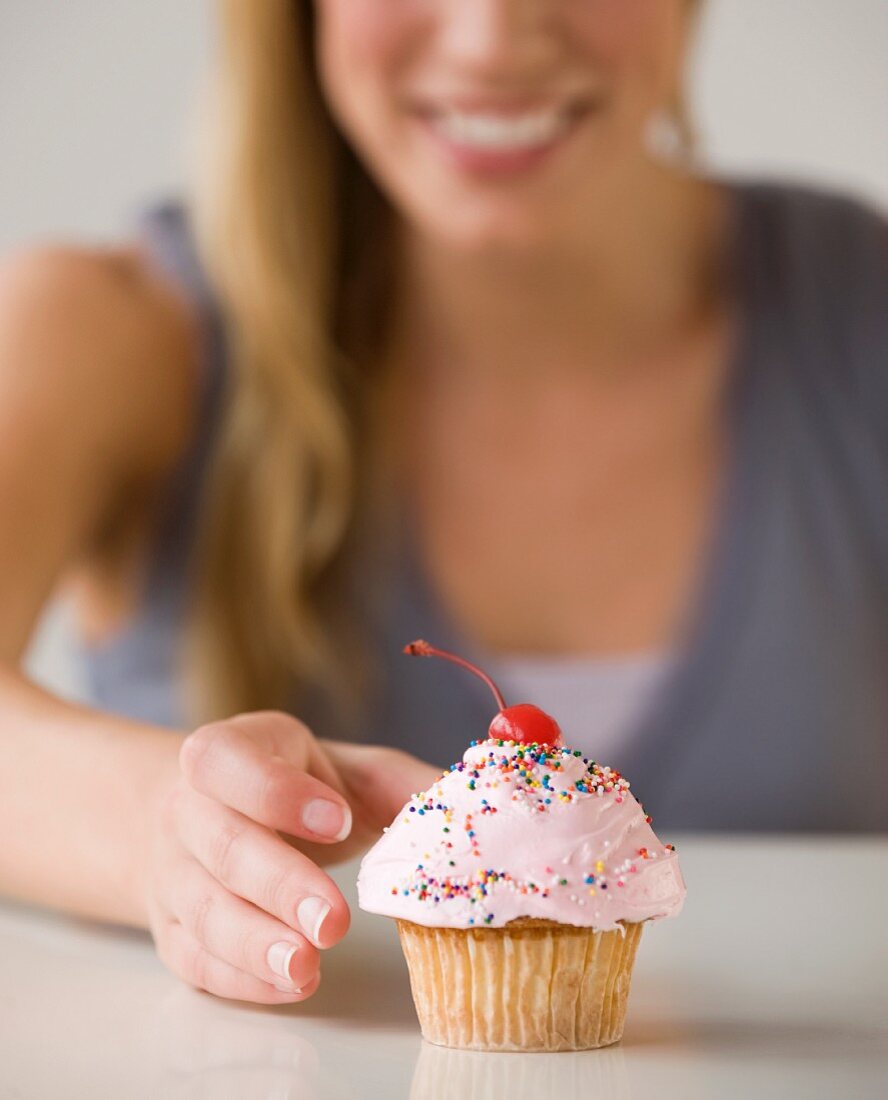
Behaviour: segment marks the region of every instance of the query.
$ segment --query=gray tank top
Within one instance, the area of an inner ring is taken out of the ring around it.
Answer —
[[[888,228],[876,214],[849,200],[799,188],[766,184],[737,184],[735,265],[743,323],[725,409],[729,455],[713,537],[678,650],[617,758],[602,761],[620,769],[662,829],[783,830],[888,830]],[[172,481],[139,611],[126,628],[101,645],[80,646],[92,700],[104,709],[181,728],[185,721],[180,688],[181,646],[196,514],[221,405],[227,363],[220,320],[196,256],[183,207],[165,204],[146,213],[139,230],[154,259],[190,294],[204,321],[199,430]],[[485,656],[439,606],[409,537],[396,557],[365,565],[373,577],[356,575],[354,606],[368,624],[379,673],[357,727],[341,728],[323,699],[305,700],[299,711],[319,733],[398,746],[443,766],[460,757],[470,739],[484,735],[493,711],[484,685],[437,661],[408,662],[399,653],[404,642],[420,635],[483,662]]]

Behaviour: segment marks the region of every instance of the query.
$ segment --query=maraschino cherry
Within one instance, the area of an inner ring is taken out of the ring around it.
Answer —
[[[560,727],[555,719],[533,704],[523,703],[507,707],[501,692],[491,678],[479,668],[459,656],[439,649],[422,640],[415,640],[404,647],[404,653],[415,656],[443,658],[472,672],[487,684],[495,697],[499,710],[489,726],[489,738],[497,740],[506,740],[524,744],[538,743],[557,747],[563,743]]]

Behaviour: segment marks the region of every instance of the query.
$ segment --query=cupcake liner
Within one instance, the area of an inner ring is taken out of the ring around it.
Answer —
[[[641,922],[628,923],[621,929],[602,932],[535,918],[519,918],[500,928],[430,928],[400,919],[396,921],[409,970],[412,993],[424,1038],[433,1044],[468,1049],[499,1051],[557,1051],[589,1049],[609,1045],[621,1039],[634,958],[641,935]]]

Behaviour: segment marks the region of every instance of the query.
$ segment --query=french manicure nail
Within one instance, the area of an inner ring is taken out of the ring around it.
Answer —
[[[302,812],[302,823],[310,831],[318,835],[337,841],[343,840],[350,833],[352,822],[352,816],[349,808],[331,800],[325,799],[315,799],[305,805]]]
[[[298,945],[282,941],[273,944],[269,947],[266,957],[268,965],[274,974],[288,982],[292,983],[289,967],[298,949]]]
[[[331,904],[322,898],[311,896],[303,899],[297,907],[297,919],[304,933],[315,945],[320,947],[319,938],[322,926],[331,908]]]

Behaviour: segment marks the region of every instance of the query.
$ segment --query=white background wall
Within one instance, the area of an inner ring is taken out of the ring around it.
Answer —
[[[55,236],[107,239],[120,234],[138,205],[182,186],[185,121],[211,47],[213,6],[210,0],[0,0],[0,251],[18,243]],[[843,187],[888,208],[888,0],[707,0],[692,78],[692,102],[706,162],[722,171],[777,174]],[[77,695],[78,673],[65,658],[62,630],[51,622],[39,637],[32,663],[43,680]]]

